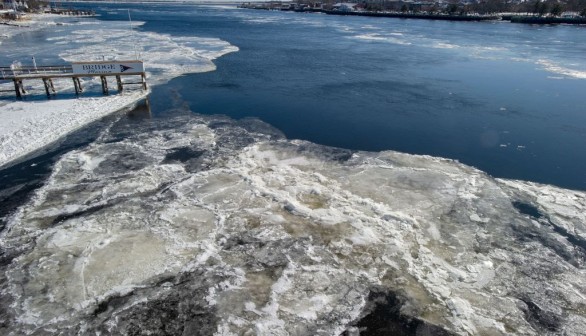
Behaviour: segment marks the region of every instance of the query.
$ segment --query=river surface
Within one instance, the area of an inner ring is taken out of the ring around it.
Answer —
[[[128,8],[133,20],[146,22],[139,30],[169,35],[176,38],[195,35],[200,37],[219,38],[241,49],[216,60],[217,70],[203,74],[184,75],[154,89],[151,98],[153,116],[164,117],[180,99],[198,114],[224,114],[234,118],[257,117],[283,131],[289,139],[303,139],[330,146],[370,151],[393,150],[451,158],[476,167],[496,177],[528,180],[581,190],[586,188],[586,116],[583,96],[586,91],[586,38],[583,26],[549,26],[513,24],[506,22],[444,22],[380,18],[348,17],[216,7],[175,4],[86,4],[101,15],[100,20],[128,20]],[[16,40],[47,44],[48,48],[55,47],[43,32]],[[20,55],[15,52],[0,56],[7,61]],[[42,56],[36,56],[48,62],[56,57],[49,53]]]
[[[586,189],[586,110],[583,97],[586,87],[586,35],[583,27],[517,25],[504,22],[468,23],[346,17],[205,7],[160,6],[155,10],[136,10],[136,19],[148,22],[142,29],[181,35],[197,34],[224,39],[241,50],[217,60],[218,71],[179,78],[152,94],[155,110],[164,113],[169,101],[164,98],[170,90],[176,90],[195,112],[207,114],[225,114],[235,118],[250,116],[258,117],[283,131],[287,136],[343,148],[378,151],[387,149],[452,158],[486,171],[493,176],[536,181],[576,189]]]
[[[581,335],[586,328],[584,271],[586,263],[586,193],[511,179],[526,180],[585,190],[586,136],[583,95],[586,90],[586,35],[583,27],[516,25],[504,22],[465,23],[331,16],[177,4],[75,4],[96,9],[100,18],[60,18],[57,25],[1,41],[0,64],[35,57],[41,65],[87,58],[127,58],[140,53],[147,64],[152,95],[132,110],[112,114],[52,145],[39,155],[0,171],[0,335],[44,334],[265,335],[535,335],[554,334]],[[98,97],[88,82],[84,100]],[[75,99],[66,88],[55,99]],[[42,89],[26,100],[45,100]],[[128,30],[129,12],[136,26]]]

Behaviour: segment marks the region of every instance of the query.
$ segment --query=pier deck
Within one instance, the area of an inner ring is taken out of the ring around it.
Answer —
[[[71,78],[73,82],[76,95],[80,94],[84,91],[79,78],[100,77],[102,88],[102,93],[106,95],[109,93],[107,77],[115,77],[118,91],[122,92],[125,84],[140,84],[143,90],[147,89],[146,76],[141,61],[104,61],[102,62],[82,62],[71,65],[45,66],[38,66],[0,67],[0,80],[6,80],[13,81],[14,85],[14,91],[17,98],[22,98],[27,92],[24,87],[23,81],[28,80],[42,80],[48,98],[56,94],[53,79],[64,78]],[[123,82],[121,77],[140,76],[140,82]],[[81,68],[89,68],[97,66],[102,67],[108,71],[101,69],[96,71],[90,70],[86,72],[75,70]],[[133,67],[124,65],[124,63],[140,64],[140,71],[132,71]],[[79,65],[75,69],[74,65]]]

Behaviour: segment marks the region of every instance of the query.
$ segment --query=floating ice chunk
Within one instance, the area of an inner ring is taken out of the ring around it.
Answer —
[[[578,79],[586,79],[586,71],[574,69],[567,68],[559,65],[549,60],[543,59],[536,60],[536,64],[540,65],[544,70],[558,74]]]
[[[477,222],[484,223],[486,223],[490,221],[490,219],[489,218],[485,218],[481,217],[477,214],[471,214],[470,216],[470,220]]]

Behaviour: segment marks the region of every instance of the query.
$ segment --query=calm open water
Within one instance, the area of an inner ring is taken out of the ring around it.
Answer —
[[[216,59],[217,71],[180,77],[154,89],[150,101],[155,117],[165,117],[179,99],[195,112],[205,114],[225,114],[234,118],[257,117],[279,128],[290,138],[299,138],[322,144],[360,150],[392,150],[451,158],[476,167],[494,176],[535,181],[586,191],[586,26],[535,26],[496,22],[470,23],[378,18],[347,17],[176,4],[83,4],[102,14],[101,20],[128,20],[127,7],[131,12],[133,20],[147,22],[138,29],[179,36],[191,35],[220,38],[238,47],[241,51]]]

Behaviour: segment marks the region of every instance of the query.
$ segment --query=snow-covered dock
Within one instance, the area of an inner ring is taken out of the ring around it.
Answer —
[[[150,88],[184,74],[211,71],[216,70],[213,60],[227,53],[238,51],[237,47],[219,39],[195,36],[176,38],[172,38],[168,35],[141,31],[135,31],[132,35],[128,34],[128,21],[108,21],[107,25],[93,18],[77,18],[66,16],[45,14],[32,16],[26,27],[0,26],[0,42],[3,48],[10,46],[15,59],[23,60],[41,49],[44,55],[58,55],[62,61],[72,63],[80,63],[94,55],[103,55],[107,50],[107,60],[122,60],[132,58],[135,50],[129,50],[129,46],[136,45],[141,60],[148,64],[147,75]],[[37,99],[17,100],[12,98],[0,100],[0,167],[5,168],[37,153],[66,135],[105,116],[130,107],[146,97],[149,90],[125,90],[120,94],[99,97],[88,93],[94,86],[99,87],[100,83],[93,80],[84,80],[85,76],[79,76],[87,94],[79,95],[77,99]],[[18,34],[41,29],[50,34],[56,30],[63,30],[56,34],[36,43],[10,43]],[[65,95],[75,92],[70,79],[54,81],[56,91]],[[30,81],[31,86],[25,86],[26,91],[38,90],[42,93],[43,88],[40,82]],[[0,84],[0,90],[8,90],[12,93],[14,89],[11,82]],[[134,21],[133,26],[139,26],[143,23]]]
[[[27,92],[23,83],[24,80],[35,80],[42,79],[47,97],[57,94],[52,80],[59,78],[68,78],[72,79],[76,95],[78,95],[84,91],[80,80],[81,77],[100,77],[102,90],[102,93],[106,95],[109,93],[108,84],[108,77],[115,76],[118,92],[123,92],[124,84],[140,84],[143,90],[147,90],[146,77],[142,61],[132,60],[134,61],[112,61],[90,62],[78,62],[70,65],[46,66],[10,67],[0,67],[0,80],[11,80],[14,84],[14,90],[17,98],[22,98]],[[140,76],[140,82],[123,82],[121,77]]]

